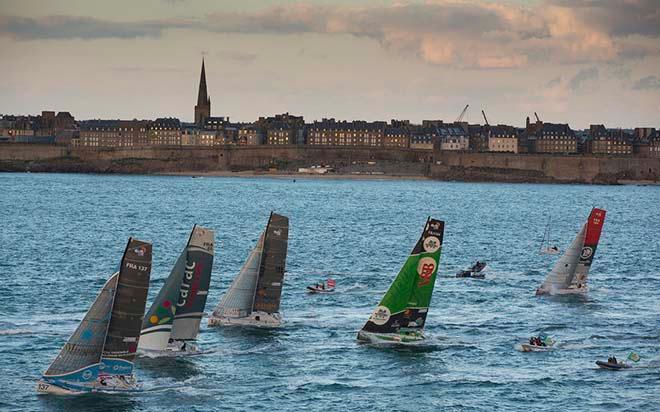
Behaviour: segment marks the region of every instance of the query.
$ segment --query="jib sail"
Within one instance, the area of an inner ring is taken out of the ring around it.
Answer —
[[[238,318],[247,316],[251,313],[262,256],[264,244],[264,233],[262,233],[255,247],[251,252],[238,275],[233,281],[228,290],[224,295],[214,310],[213,316],[218,317],[233,317]]]

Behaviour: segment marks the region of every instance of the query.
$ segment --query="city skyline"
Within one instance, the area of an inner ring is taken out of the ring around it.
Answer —
[[[191,104],[197,100],[199,68],[204,55],[209,95],[213,102],[213,116],[228,116],[235,121],[252,121],[261,116],[287,112],[304,116],[307,122],[323,118],[379,120],[408,119],[416,123],[424,119],[454,120],[466,104],[470,105],[467,121],[482,124],[481,109],[485,110],[490,122],[521,126],[536,111],[545,122],[568,123],[575,129],[602,122],[608,127],[659,126],[660,96],[660,6],[650,1],[621,2],[579,2],[545,1],[496,3],[480,1],[461,2],[445,1],[421,2],[326,1],[313,3],[285,2],[218,2],[153,1],[125,7],[83,2],[51,3],[1,1],[0,6],[0,48],[6,57],[0,88],[0,113],[37,113],[46,109],[69,111],[79,118],[153,118],[169,116],[192,122]],[[130,9],[131,18],[121,17]]]

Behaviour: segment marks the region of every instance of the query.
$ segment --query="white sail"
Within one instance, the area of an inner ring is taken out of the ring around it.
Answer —
[[[539,289],[545,292],[549,292],[560,289],[565,289],[570,286],[573,280],[584,243],[586,228],[585,224],[569,247],[561,257],[547,276],[544,282]]]
[[[229,289],[225,294],[213,312],[213,316],[218,317],[244,317],[249,315],[252,311],[252,307],[263,253],[264,241],[264,234],[262,233],[256,246],[252,251],[237,277],[233,281]]]

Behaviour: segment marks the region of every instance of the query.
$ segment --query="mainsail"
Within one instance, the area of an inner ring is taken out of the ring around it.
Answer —
[[[103,359],[127,361],[131,366],[136,353],[146,302],[150,276],[152,255],[152,244],[134,239],[129,239],[121,264],[109,323],[102,355]],[[110,373],[125,374],[130,371],[118,367]]]
[[[544,282],[537,291],[537,294],[558,290],[567,289],[570,287],[581,289],[585,287],[589,270],[598,244],[604,221],[606,212],[605,210],[593,208],[587,221],[569,247],[561,257],[547,276]]]
[[[252,306],[253,311],[259,311],[269,313],[275,313],[279,312],[280,302],[284,275],[288,241],[288,234],[289,226],[287,217],[273,213],[272,212],[265,232],[263,253],[261,259],[260,270],[254,297],[254,302]]]
[[[76,371],[100,361],[107,330],[118,277],[119,273],[115,273],[105,284],[78,327],[61,350],[44,374],[45,376],[62,375]]]
[[[367,332],[388,333],[396,333],[402,328],[421,331],[424,326],[435,282],[442,246],[444,231],[444,222],[429,218],[421,236],[393,283],[362,329]]]
[[[212,230],[198,226],[194,226],[186,246],[178,258],[169,276],[152,304],[143,321],[140,342],[140,349],[153,350],[162,350],[166,348],[170,339],[178,339],[182,340],[195,339],[198,333],[210,282],[214,250],[214,234]]]
[[[120,271],[110,277],[93,303],[78,327],[44,374],[44,378],[55,379],[48,382],[93,382],[101,373],[105,375],[130,375],[132,371],[132,364],[139,337],[139,329],[145,304],[151,266],[151,244],[130,238],[121,261]]]
[[[264,244],[264,234],[262,233],[256,246],[251,252],[248,258],[237,277],[233,281],[230,287],[220,301],[213,313],[213,316],[220,317],[243,317],[248,316],[251,312],[255,294],[256,286],[260,268]]]
[[[200,325],[206,303],[211,276],[214,254],[214,231],[198,226],[194,226],[187,247],[187,259],[183,278],[180,285],[180,291],[176,305],[177,309],[172,327],[171,340],[195,340],[199,332]]]

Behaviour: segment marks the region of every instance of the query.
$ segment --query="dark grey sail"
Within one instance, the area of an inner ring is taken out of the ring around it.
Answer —
[[[123,256],[119,273],[115,295],[102,356],[109,359],[122,359],[130,362],[134,359],[138,345],[141,327],[145,309],[149,284],[152,261],[152,244],[131,238],[128,243]]]
[[[283,279],[284,275],[288,241],[288,236],[289,226],[287,217],[273,213],[271,213],[267,228],[265,233],[263,254],[261,260],[259,276],[255,293],[253,307],[253,311],[260,311],[270,313],[275,313],[279,311]]]
[[[116,272],[106,283],[77,328],[44,374],[45,376],[62,375],[67,374],[97,363],[100,361],[107,330],[118,277]]]
[[[203,315],[209,289],[214,255],[214,231],[200,226],[194,226],[186,250],[186,262],[184,270],[184,275],[181,280],[178,298],[176,304],[176,313],[171,333],[171,340],[195,340],[199,332],[201,320]]]

